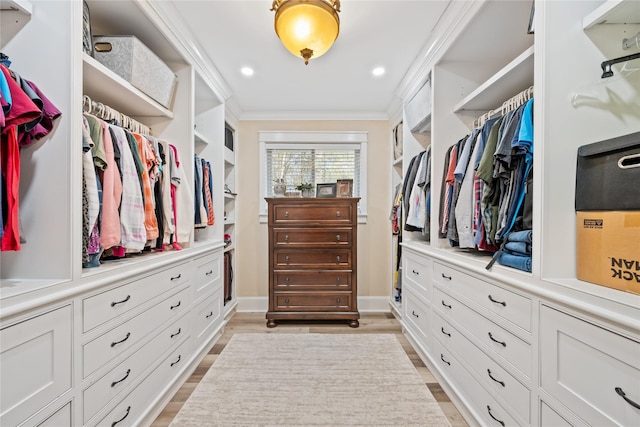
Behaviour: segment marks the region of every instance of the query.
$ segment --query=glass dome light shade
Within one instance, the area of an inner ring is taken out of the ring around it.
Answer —
[[[287,0],[280,5],[276,11],[275,20],[275,31],[286,49],[294,55],[305,59],[306,64],[310,57],[317,58],[327,52],[336,39],[339,33],[339,20],[338,13],[331,4],[324,0]]]

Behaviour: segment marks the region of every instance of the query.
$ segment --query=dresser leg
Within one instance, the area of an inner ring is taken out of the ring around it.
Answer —
[[[269,328],[273,328],[277,326],[277,324],[275,320],[273,319],[268,319],[267,322],[266,326]]]
[[[356,319],[354,319],[349,321],[349,326],[353,328],[355,328],[359,327],[359,321]]]

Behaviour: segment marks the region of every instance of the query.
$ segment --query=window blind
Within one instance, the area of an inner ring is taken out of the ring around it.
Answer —
[[[287,187],[287,191],[296,191],[296,186],[302,183],[310,183],[314,185],[321,183],[334,183],[340,179],[353,179],[353,197],[360,196],[360,149],[294,149],[266,148],[266,174],[270,183],[283,182]],[[273,196],[273,185],[267,185],[267,193],[269,197]]]

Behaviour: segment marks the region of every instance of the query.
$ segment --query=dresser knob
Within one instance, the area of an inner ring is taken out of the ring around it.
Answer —
[[[289,283],[290,279],[288,276],[286,277],[285,278],[285,282]]]
[[[289,304],[289,298],[285,298],[284,301],[285,304]]]
[[[336,240],[339,241],[341,240],[341,235],[339,234],[336,235]]]
[[[287,241],[289,240],[289,238],[288,234],[284,236],[284,240]]]
[[[285,262],[288,263],[289,263],[289,256],[285,256]]]
[[[336,298],[336,303],[339,304],[340,304],[341,299],[340,298]]]
[[[341,216],[341,212],[340,211],[336,211],[336,217],[340,217]]]
[[[339,263],[341,261],[341,257],[340,256],[336,256],[336,261]]]
[[[289,212],[287,211],[285,211],[284,215],[285,217],[289,217]]]
[[[337,283],[340,283],[341,281],[341,277],[337,277],[336,280]]]

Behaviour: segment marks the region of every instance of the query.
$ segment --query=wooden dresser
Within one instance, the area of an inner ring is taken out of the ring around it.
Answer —
[[[269,238],[269,309],[266,315],[267,327],[275,327],[278,319],[311,319],[348,320],[351,327],[359,327],[359,314],[357,308],[357,204],[360,198],[267,198]]]

